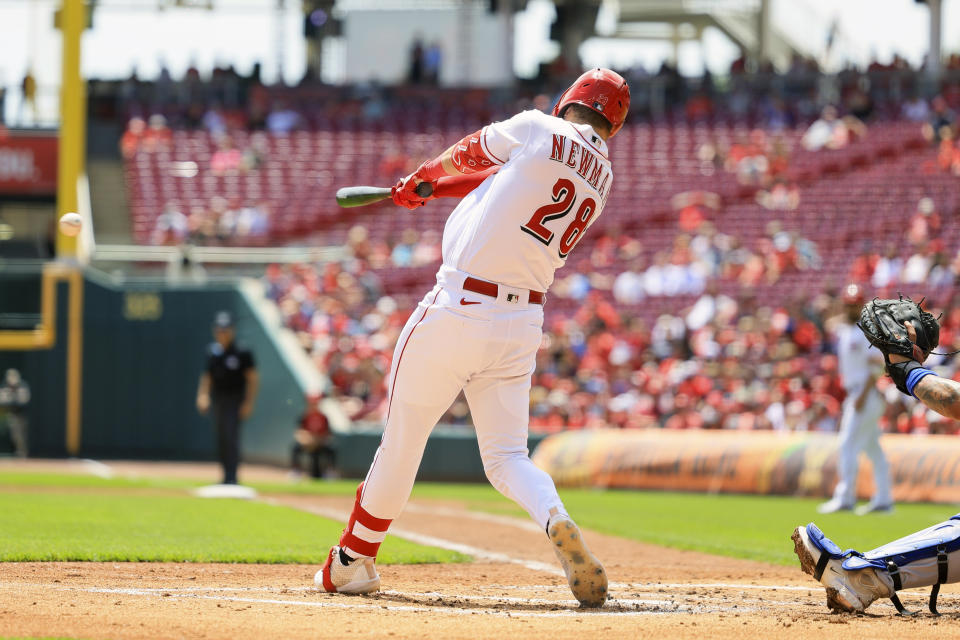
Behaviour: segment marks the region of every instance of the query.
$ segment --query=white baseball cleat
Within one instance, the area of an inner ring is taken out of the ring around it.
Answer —
[[[879,503],[872,500],[870,502],[858,507],[854,511],[854,513],[859,516],[866,515],[873,513],[884,514],[892,514],[894,510],[894,505],[891,503]]]
[[[547,527],[547,532],[557,556],[563,568],[573,594],[583,607],[602,607],[607,598],[608,582],[604,569],[599,561],[588,549],[576,524],[567,515],[556,515],[551,518]]]
[[[825,503],[820,504],[817,508],[818,513],[827,514],[843,511],[851,511],[855,508],[853,504],[846,504],[837,498],[833,498]]]
[[[791,537],[803,571],[812,576],[825,586],[827,595],[827,605],[830,610],[857,613],[863,612],[871,603],[880,598],[890,598],[894,592],[878,575],[874,568],[848,570],[843,568],[843,558],[832,558],[829,553],[820,550],[811,540],[806,527],[802,526],[796,528]]]
[[[374,558],[358,558],[345,565],[340,559],[340,546],[334,546],[329,552],[327,560],[322,569],[317,572],[314,579],[316,585],[327,592],[334,593],[359,594],[370,593],[380,589],[380,578],[376,570]]]

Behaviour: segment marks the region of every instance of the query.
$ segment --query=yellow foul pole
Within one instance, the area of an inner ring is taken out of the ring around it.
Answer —
[[[77,186],[79,176],[85,172],[86,120],[86,92],[80,69],[81,39],[86,23],[87,8],[83,0],[62,0],[59,16],[59,26],[62,32],[62,69],[58,165],[57,218],[68,212],[76,212],[78,208]],[[77,237],[70,238],[58,232],[57,243],[57,254],[63,257],[75,257],[77,253]]]
[[[86,135],[86,96],[85,85],[81,76],[81,37],[87,23],[87,7],[83,0],[62,0],[59,16],[59,26],[62,32],[62,69],[58,165],[57,218],[68,212],[76,212],[78,208],[78,179],[85,171]],[[69,278],[68,334],[66,372],[66,448],[69,455],[78,455],[81,443],[82,344],[83,336],[83,280],[81,272],[75,267]],[[62,258],[77,258],[77,238],[58,233],[57,242],[57,254]]]

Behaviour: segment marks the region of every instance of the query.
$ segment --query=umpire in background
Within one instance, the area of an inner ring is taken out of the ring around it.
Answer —
[[[223,484],[237,484],[237,472],[239,461],[239,435],[240,422],[251,415],[258,386],[258,377],[251,352],[236,345],[233,319],[229,312],[221,311],[216,314],[213,326],[214,341],[208,348],[206,369],[200,379],[196,400],[198,412],[205,414],[212,408],[218,439],[219,458],[223,469]]]

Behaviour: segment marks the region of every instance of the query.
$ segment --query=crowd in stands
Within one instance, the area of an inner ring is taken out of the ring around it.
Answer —
[[[266,240],[270,224],[271,207],[269,201],[261,201],[243,206],[221,197],[216,197],[211,199],[208,207],[197,206],[192,208],[188,214],[183,212],[177,202],[167,202],[162,212],[157,218],[155,228],[151,240],[153,244],[177,246],[185,244],[211,246],[239,243],[249,245],[259,244]]]
[[[797,232],[789,217],[807,208],[791,168],[791,152],[824,155],[860,142],[879,118],[913,121],[930,143],[936,169],[960,175],[956,112],[960,107],[960,57],[953,56],[942,84],[932,88],[900,59],[886,67],[823,76],[812,61],[798,58],[784,74],[736,62],[727,82],[718,87],[710,76],[686,80],[666,64],[654,75],[640,68],[622,70],[635,89],[633,122],[662,118],[696,127],[701,123],[734,122],[748,125],[723,142],[713,139],[699,146],[694,159],[704,177],[722,173],[771,214],[748,237],[718,219],[727,195],[695,190],[672,195],[677,232],[656,246],[644,246],[642,235],[611,228],[597,229],[549,291],[546,323],[531,395],[531,429],[543,431],[601,426],[836,431],[843,396],[832,338],[843,311],[835,291],[842,282],[819,282],[815,289],[768,300],[757,295],[787,276],[820,270],[824,261],[819,244]],[[204,83],[192,72],[182,81],[141,82],[134,76],[117,87],[99,86],[100,106],[129,124],[120,147],[128,158],[170,145],[170,127],[207,131],[216,146],[209,163],[213,176],[232,177],[258,171],[268,147],[261,141],[302,129],[418,130],[436,124],[464,130],[533,105],[548,110],[557,90],[569,82],[562,69],[508,90],[449,90],[438,87],[426,45],[412,50],[408,83],[391,88],[372,84],[332,87],[305,82],[298,88],[265,87],[255,75],[245,78],[226,68]],[[439,231],[408,228],[385,238],[357,226],[346,237],[350,257],[339,262],[268,267],[264,280],[284,319],[331,382],[330,392],[354,420],[383,420],[392,350],[411,309],[428,287],[385,287],[384,275],[395,268],[426,273],[441,259]],[[865,246],[849,267],[848,277],[876,295],[895,295],[899,286],[932,291],[934,308],[956,309],[952,288],[960,276],[960,255],[944,228],[952,211],[938,211],[935,201],[924,197],[906,217],[904,241],[892,246]],[[213,198],[208,205],[184,212],[176,201],[166,203],[152,241],[167,244],[253,242],[271,227],[270,204]],[[937,418],[882,380],[889,407],[882,423],[886,430],[917,433],[955,431],[954,423]],[[383,149],[379,173],[396,179],[413,169],[418,149]],[[941,344],[946,352],[960,346],[960,310],[944,315]],[[454,424],[469,424],[469,409],[461,396],[441,421]],[[931,363],[956,380],[960,374],[950,359],[934,355]],[[239,130],[251,131],[241,149],[234,144]]]
[[[938,151],[937,161],[940,169],[953,175],[960,176],[960,124],[955,110],[950,108],[942,97],[939,96],[933,100],[931,110],[924,122],[923,129],[924,137],[933,144],[937,145]]]
[[[799,298],[786,305],[767,305],[747,293],[734,297],[707,292],[688,308],[661,315],[651,327],[620,314],[615,306],[599,297],[590,300],[571,318],[556,318],[549,326],[540,352],[531,395],[531,429],[548,431],[609,426],[625,428],[657,427],[675,429],[697,428],[798,431],[836,431],[843,396],[832,335],[843,317],[838,296],[826,292],[809,299]],[[956,424],[939,418],[903,396],[884,379],[881,383],[889,404],[881,425],[887,430],[903,432],[955,432]],[[947,349],[958,342],[959,312],[945,316],[941,343]],[[960,373],[949,365],[943,373],[960,379]],[[937,355],[930,362],[942,362]]]
[[[579,73],[559,63],[543,65],[537,78],[518,81],[513,87],[490,89],[437,88],[443,54],[438,44],[417,42],[410,50],[408,70],[403,83],[387,86],[372,82],[330,87],[306,76],[296,87],[268,86],[261,81],[259,64],[246,76],[230,66],[218,67],[205,79],[194,65],[180,79],[174,79],[164,65],[155,80],[142,80],[135,69],[127,79],[119,81],[92,80],[89,90],[94,117],[115,118],[125,122],[131,117],[166,116],[177,128],[223,130],[238,128],[283,133],[302,128],[321,128],[394,123],[400,120],[423,121],[422,113],[481,122],[511,114],[530,104],[552,104],[554,98]],[[787,70],[779,72],[769,65],[753,68],[742,58],[734,63],[725,82],[716,82],[709,72],[699,78],[684,78],[667,62],[653,73],[641,65],[619,70],[633,86],[631,119],[648,118],[691,122],[718,121],[748,122],[771,131],[808,124],[821,118],[823,105],[836,104],[837,116],[818,128],[821,144],[842,144],[844,125],[857,129],[856,122],[881,117],[906,117],[934,125],[939,103],[931,98],[940,94],[944,109],[960,109],[960,54],[948,57],[939,87],[928,83],[922,73],[898,57],[889,65],[874,63],[862,70],[851,67],[834,74],[822,74],[815,61],[797,56]]]
[[[850,274],[851,281],[868,285],[877,290],[893,290],[899,285],[922,285],[933,290],[942,289],[952,286],[960,275],[960,251],[952,255],[948,250],[943,234],[944,228],[942,218],[931,198],[925,197],[918,202],[916,212],[906,220],[906,231],[902,245],[891,244],[883,248],[882,252],[868,244],[852,264]],[[907,248],[908,254],[902,250],[902,246]]]
[[[713,282],[734,282],[744,287],[752,287],[762,283],[774,284],[784,273],[819,269],[822,263],[815,243],[794,232],[785,231],[780,220],[768,223],[765,236],[757,240],[754,247],[746,247],[737,236],[718,232],[713,223],[704,220],[693,234],[679,233],[674,237],[672,246],[655,252],[648,265],[641,241],[621,233],[603,233],[596,239],[588,256],[569,273],[560,272],[551,290],[551,295],[583,301],[592,290],[611,291],[613,299],[621,304],[634,305],[649,297],[665,297],[700,294]],[[608,268],[616,264],[616,276],[610,275]]]
[[[634,312],[643,296],[669,296],[674,290],[645,290],[649,274],[644,271],[636,290],[622,286],[623,275],[605,283],[581,274],[563,274],[549,295],[574,297],[580,301],[573,314],[548,313],[531,394],[531,429],[541,431],[609,426],[624,428],[654,427],[836,431],[843,397],[833,341],[835,330],[843,315],[842,303],[831,290],[810,297],[799,291],[796,298],[781,305],[758,299],[748,281],[724,294],[717,286],[726,268],[724,260],[697,258],[706,276],[693,303],[670,309],[649,322]],[[353,420],[383,420],[387,378],[394,345],[416,299],[416,294],[387,295],[370,259],[388,260],[388,253],[370,247],[362,227],[351,231],[352,258],[323,265],[270,266],[265,276],[268,296],[276,302],[285,321],[331,381],[330,395],[337,397]],[[882,426],[901,432],[953,432],[955,425],[927,412],[883,381],[889,407]],[[614,259],[630,261],[631,251],[639,255],[637,239],[603,236],[588,259],[592,266]],[[677,255],[695,255],[690,245],[705,245],[720,236],[707,227],[693,239],[678,240],[671,255],[658,257],[670,266]],[[960,346],[960,310],[944,315],[941,342],[944,351]],[[461,396],[441,421],[453,424],[469,424],[469,409]],[[960,373],[949,360],[933,355],[931,362],[945,373],[960,380]],[[773,223],[765,240],[774,245],[785,232]],[[948,294],[936,303],[952,310],[959,301]],[[960,260],[947,271],[952,282],[960,279]],[[423,253],[424,264],[436,264],[438,254]],[[890,288],[871,290],[889,294]]]

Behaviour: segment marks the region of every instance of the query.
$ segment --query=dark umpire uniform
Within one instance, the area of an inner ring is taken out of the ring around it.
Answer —
[[[237,470],[239,462],[239,439],[240,422],[251,414],[258,383],[253,357],[250,351],[239,347],[235,341],[233,320],[228,312],[219,312],[216,316],[213,328],[215,340],[208,348],[206,368],[200,382],[197,398],[197,408],[202,414],[212,409],[218,440],[219,459],[223,468],[223,484],[237,484]]]

